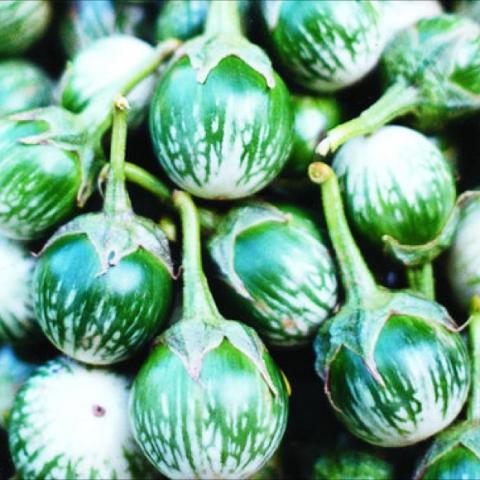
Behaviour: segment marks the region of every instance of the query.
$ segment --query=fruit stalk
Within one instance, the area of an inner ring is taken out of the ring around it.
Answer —
[[[417,266],[411,266],[406,268],[407,278],[409,287],[414,290],[423,294],[427,298],[431,300],[435,300],[435,289],[432,262],[427,262]]]
[[[471,388],[467,411],[467,416],[470,421],[480,421],[480,337],[480,296],[475,295],[472,300],[471,307],[471,313],[468,330],[471,356],[472,376]]]

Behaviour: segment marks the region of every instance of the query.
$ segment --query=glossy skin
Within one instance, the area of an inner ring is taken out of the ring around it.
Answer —
[[[0,56],[13,56],[21,54],[43,35],[48,25],[51,14],[51,10],[50,3],[46,0],[40,0],[33,2],[20,0],[0,1]]]
[[[179,357],[163,344],[158,345],[140,371],[133,385],[130,408],[135,437],[150,460],[167,478],[246,478],[253,474],[273,455],[284,433],[288,406],[288,399],[284,380],[268,354],[263,355],[278,396],[274,396],[257,367],[226,339],[220,345],[206,354],[198,382],[192,379]]]
[[[441,433],[430,446],[417,466],[414,476],[414,480],[452,480],[459,479],[474,480],[480,477],[480,443],[479,439],[480,427],[478,422],[468,420],[457,424]]]
[[[203,84],[197,82],[196,76],[188,57],[181,58],[163,75],[157,87],[150,109],[150,132],[158,160],[172,181],[195,196],[212,199],[234,199],[251,195],[266,186],[280,171],[287,159],[291,146],[292,114],[289,93],[279,76],[275,75],[275,88],[268,89],[263,77],[240,59],[229,55],[211,71]]]
[[[100,365],[114,363],[129,357],[157,333],[166,319],[170,306],[172,294],[172,280],[167,268],[152,254],[145,250],[140,249],[124,257],[114,266],[104,271],[94,246],[85,235],[68,235],[53,242],[40,257],[35,272],[33,285],[35,310],[43,331],[57,348],[72,357],[83,362]]]
[[[394,479],[392,466],[380,457],[369,453],[358,450],[335,450],[337,451],[327,452],[316,460],[314,467],[312,476],[312,480],[390,480]]]
[[[5,116],[14,113],[34,108],[46,106],[52,102],[52,93],[53,86],[51,81],[43,71],[32,63],[24,60],[9,60],[0,62],[0,116]]]
[[[246,206],[233,211],[218,228],[216,234],[211,237],[209,251],[216,268],[226,267],[224,263],[233,262],[233,268],[237,278],[231,275],[221,277],[229,294],[225,302],[232,304],[239,318],[253,326],[268,343],[280,346],[293,346],[307,343],[319,326],[331,313],[337,301],[337,284],[335,266],[316,225],[311,217],[298,208],[280,207],[276,218],[265,218],[263,222],[256,220],[246,224],[236,237],[228,259],[216,256],[215,244],[221,244],[228,240],[225,236],[228,231],[228,224],[235,219],[239,222],[248,215],[250,207]],[[238,277],[247,292],[246,294],[235,284]]]
[[[296,83],[314,92],[332,92],[346,87],[358,81],[374,67],[380,56],[383,46],[383,41],[378,6],[371,1],[355,2],[340,2],[333,0],[290,1],[274,2],[263,0],[262,5],[263,14],[271,35],[270,41],[273,51]]]
[[[365,441],[384,447],[398,447],[412,444],[425,439],[449,425],[459,413],[466,399],[469,383],[469,362],[466,348],[460,336],[447,330],[442,326],[433,324],[419,317],[394,315],[390,318],[381,331],[374,353],[377,371],[384,384],[375,379],[359,355],[346,348],[340,350],[330,366],[326,387],[337,415],[351,432]]]
[[[82,111],[90,104],[96,95],[109,95],[114,98],[120,88],[129,77],[132,71],[138,70],[139,66],[152,55],[153,49],[149,44],[135,37],[117,34],[96,41],[77,54],[67,68],[60,82],[60,94],[62,106],[71,111],[77,113]],[[151,97],[156,80],[150,76],[137,85],[127,97],[132,107],[131,119],[138,121]]]
[[[480,227],[480,198],[474,198],[462,207],[459,221],[453,243],[449,251],[447,260],[448,278],[454,297],[458,303],[467,311],[470,305],[471,300],[474,295],[480,295],[480,253],[478,239],[478,234]]]
[[[34,317],[31,293],[31,285],[33,274],[34,262],[33,258],[21,244],[0,237],[0,283],[2,287],[0,291],[0,343],[18,343],[27,342],[33,338],[38,330]]]
[[[16,469],[22,478],[111,479],[155,478],[155,473],[141,453],[133,438],[128,416],[129,379],[104,369],[91,369],[64,358],[57,358],[39,368],[22,386],[14,402],[9,423],[9,446]]]
[[[383,245],[383,236],[388,235],[405,245],[420,245],[435,239],[447,222],[453,210],[456,199],[455,182],[451,168],[441,152],[428,138],[411,129],[397,126],[388,126],[367,137],[358,137],[346,143],[338,152],[334,159],[333,166],[342,188],[346,211],[354,227],[373,243],[379,247]]]
[[[27,240],[40,237],[47,230],[67,217],[75,208],[77,194],[82,180],[78,155],[50,144],[29,145],[21,143],[21,139],[44,133],[47,126],[42,122],[17,122],[4,117],[0,122],[0,193],[0,233],[10,238]]]
[[[156,36],[157,42],[169,38],[177,38],[184,40],[194,37],[202,32],[207,15],[209,0],[185,0],[180,2],[174,0],[165,2],[160,12],[156,22]]]
[[[340,106],[336,100],[332,97],[320,97],[292,96],[295,122],[292,150],[288,161],[281,173],[281,178],[304,178],[306,177],[309,164],[314,160],[315,148],[321,138],[325,135],[327,131],[340,123],[342,118],[342,114]]]

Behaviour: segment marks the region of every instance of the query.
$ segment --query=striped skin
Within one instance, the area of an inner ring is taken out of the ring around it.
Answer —
[[[270,31],[270,42],[274,53],[289,72],[294,81],[311,91],[318,92],[332,92],[346,87],[361,79],[376,65],[384,46],[379,15],[378,5],[372,1],[342,2],[334,0],[289,1],[275,2],[264,0],[262,4],[263,15]]]
[[[334,264],[317,227],[308,214],[295,207],[281,206],[277,209],[267,204],[252,204],[233,210],[219,227],[209,242],[209,253],[222,281],[226,284],[226,294],[222,291],[223,303],[236,313],[237,317],[253,326],[267,343],[280,346],[295,346],[308,342],[319,326],[331,313],[337,302],[337,282]],[[266,212],[266,218],[248,218],[252,211],[262,207]],[[232,240],[229,236],[230,230],[235,230],[238,223],[244,223]],[[223,248],[229,251],[225,256],[221,255]]]
[[[18,55],[28,48],[44,34],[47,28],[51,15],[51,7],[47,0],[30,1],[16,0],[0,1],[0,56],[11,56]]]
[[[453,242],[448,254],[447,261],[448,280],[455,299],[466,311],[469,309],[471,300],[474,295],[480,295],[480,250],[478,240],[478,233],[480,230],[480,197],[475,194],[466,204],[462,205],[460,219]]]
[[[294,135],[292,149],[290,156],[287,163],[281,173],[281,178],[301,178],[305,179],[309,164],[313,161],[315,153],[315,148],[321,138],[326,135],[326,132],[340,123],[342,118],[341,108],[338,102],[334,97],[326,96],[321,97],[299,96],[293,96],[294,119]]]
[[[80,162],[77,155],[52,144],[41,144],[29,145],[21,143],[21,139],[45,133],[47,129],[46,124],[40,121],[18,122],[9,117],[0,119],[0,234],[10,238],[27,240],[40,237],[47,230],[64,219],[73,211],[82,180]]]
[[[288,400],[285,384],[280,372],[266,351],[263,357],[277,393],[273,394],[259,370],[251,360],[232,345],[228,340],[224,339],[220,345],[208,352],[204,358],[200,375],[197,381],[189,375],[181,359],[164,344],[158,344],[140,371],[133,385],[130,404],[130,411],[135,437],[146,455],[161,472],[169,478],[236,479],[248,477],[263,466],[277,449],[286,427]]]
[[[420,245],[435,239],[447,222],[453,210],[456,198],[455,183],[451,168],[439,149],[423,135],[409,128],[397,126],[385,126],[369,137],[358,137],[346,143],[335,156],[333,167],[339,179],[348,216],[354,227],[378,247],[383,245],[382,237],[387,234],[404,245]]]
[[[330,449],[321,454],[315,462],[311,478],[315,480],[393,480],[394,476],[393,467],[385,460],[380,455],[366,451],[353,449],[340,448],[336,447]]]
[[[116,34],[96,41],[77,54],[68,66],[60,82],[60,90],[59,94],[62,106],[75,113],[79,113],[87,107],[95,96],[100,94],[109,95],[114,98],[120,88],[133,71],[137,70],[152,55],[153,47],[141,40],[132,36]],[[151,97],[155,83],[154,77],[150,76],[138,84],[127,97],[132,109],[130,116],[133,120],[138,122],[142,115]]]
[[[472,422],[466,421],[456,425],[441,433],[435,440],[425,454],[417,466],[414,476],[414,480],[452,480],[456,479],[473,480],[480,478],[480,426],[478,422]]]
[[[34,275],[33,284],[34,306],[41,328],[54,345],[68,355],[82,362],[101,365],[114,363],[129,357],[156,334],[166,320],[172,299],[172,279],[167,267],[149,251],[138,247],[111,267],[103,267],[95,246],[86,234],[72,234],[59,237],[49,244],[39,259]]]
[[[15,396],[22,383],[30,376],[34,369],[34,365],[25,361],[18,356],[10,345],[0,347],[0,429],[5,427],[5,421],[13,404]]]
[[[18,112],[39,107],[46,106],[52,102],[53,91],[53,84],[46,74],[41,69],[31,62],[16,59],[18,60],[9,60],[0,62],[0,116],[4,116]]]
[[[133,439],[128,414],[129,382],[127,378],[103,369],[91,369],[64,358],[57,358],[39,368],[22,386],[14,402],[8,428],[10,451],[16,468],[21,477],[27,479],[102,479],[134,479],[155,478],[155,474]]]
[[[29,340],[38,330],[34,317],[31,293],[31,286],[34,264],[33,259],[21,245],[1,237],[0,238],[0,343],[20,343]]]
[[[268,184],[280,171],[287,159],[291,147],[292,125],[293,121],[289,94],[282,80],[275,74],[275,87],[267,88],[265,78],[241,60],[231,55],[225,58],[210,72],[204,83],[199,83],[188,57],[182,57],[162,76],[150,108],[150,132],[158,160],[172,181],[189,192],[199,197],[213,199],[235,199],[253,194]]]
[[[449,14],[445,14],[434,17],[422,19],[413,27],[403,30],[389,42],[382,56],[381,66],[386,84],[404,82],[417,88],[417,99],[413,112],[415,116],[415,125],[422,130],[438,130],[444,127],[450,120],[476,112],[480,107],[480,77],[478,73],[480,66],[480,25],[469,19]]]
[[[374,353],[375,365],[379,376],[377,380],[357,353],[345,347],[339,349],[327,372],[326,390],[338,417],[351,432],[365,441],[384,447],[397,447],[411,445],[432,436],[450,424],[460,412],[468,394],[470,375],[468,353],[460,335],[449,331],[444,327],[428,321],[421,317],[393,315],[388,320],[379,335]]]

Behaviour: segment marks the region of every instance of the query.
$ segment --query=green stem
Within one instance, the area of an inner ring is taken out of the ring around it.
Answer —
[[[80,120],[85,127],[87,136],[97,138],[101,138],[111,124],[111,105],[115,98],[120,95],[125,96],[144,79],[157,70],[160,65],[169,57],[173,54],[180,45],[180,41],[173,39],[168,39],[158,44],[150,56],[129,76],[112,96],[102,93],[95,97],[84,110],[79,114]]]
[[[169,187],[156,177],[144,169],[134,164],[127,162],[125,165],[125,172],[127,180],[139,186],[148,191],[158,198],[161,203],[167,206],[171,205],[172,198],[171,197],[172,193]]]
[[[208,14],[205,27],[205,32],[208,36],[212,36],[220,34],[235,36],[242,36],[242,27],[240,15],[238,8],[237,0],[211,0],[209,6]]]
[[[362,112],[359,116],[336,127],[329,131],[326,138],[321,141],[317,147],[316,152],[324,157],[330,152],[334,152],[336,149],[347,141],[357,136],[371,134],[387,123],[396,118],[410,112],[417,106],[419,99],[419,94],[416,87],[409,85],[402,81],[394,84],[371,106]]]
[[[468,403],[467,414],[468,419],[472,421],[480,421],[480,297],[474,296],[472,300],[471,316],[469,320],[469,338],[471,353],[471,361],[472,369],[471,373],[472,377],[470,394],[470,398]]]
[[[376,283],[357,246],[351,233],[346,217],[337,178],[332,169],[326,164],[319,162],[310,164],[309,171],[310,178],[313,182],[321,185],[322,202],[329,233],[339,264],[344,287],[347,295],[347,302],[351,300],[357,303],[362,304],[374,295],[378,290]]]
[[[206,276],[203,271],[202,262],[200,231],[200,226],[198,214],[196,207],[191,197],[188,193],[176,190],[173,194],[173,201],[180,214],[182,226],[182,232],[183,260],[182,264],[183,272],[183,320],[201,320],[208,323],[217,324],[222,318],[217,308],[207,282]]]
[[[125,165],[125,172],[127,181],[131,182],[141,187],[158,198],[162,205],[169,209],[172,208],[172,193],[169,187],[154,175],[142,168],[132,163],[126,162]],[[210,233],[214,231],[221,219],[221,216],[217,213],[207,208],[197,207],[199,215],[202,232]]]
[[[131,211],[131,205],[125,185],[125,161],[127,130],[128,102],[125,97],[119,97],[115,103],[113,117],[113,123],[110,158],[110,168],[108,176],[104,205],[104,210],[110,214],[115,215]]]
[[[427,298],[431,300],[435,300],[435,292],[433,271],[432,262],[427,262],[418,266],[413,266],[407,267],[406,273],[409,287],[414,290],[423,294]]]

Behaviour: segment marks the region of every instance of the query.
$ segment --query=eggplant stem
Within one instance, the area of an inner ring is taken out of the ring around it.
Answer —
[[[337,178],[334,172],[326,163],[314,162],[309,166],[309,176],[313,182],[321,185],[321,194],[324,212],[329,233],[336,255],[348,301],[352,300],[357,303],[362,304],[378,291],[377,285],[351,233],[345,214],[343,203]]]
[[[480,346],[480,296],[473,296],[471,304],[471,315],[469,319],[469,325],[468,329],[471,355],[471,363],[472,367],[471,374],[471,379],[470,396],[467,409],[467,416],[470,421],[480,421]]]
[[[126,144],[128,127],[127,122],[129,104],[125,97],[120,96],[116,100],[114,106],[112,135],[110,157],[110,168],[107,182],[104,205],[104,210],[108,213],[112,215],[122,214],[131,211],[131,205],[125,185],[125,164]]]
[[[217,325],[222,319],[213,298],[205,275],[203,271],[200,232],[200,223],[197,209],[191,197],[188,193],[176,190],[173,194],[173,200],[174,204],[179,211],[182,226],[183,272],[183,320],[201,320],[206,323]]]
[[[327,135],[317,146],[316,151],[319,155],[324,156],[337,150],[342,144],[355,137],[370,134],[397,117],[401,116],[414,110],[418,103],[418,90],[414,87],[402,81],[400,81],[389,87],[383,95],[372,105],[361,113],[358,117],[337,126],[330,130]]]
[[[427,262],[418,266],[408,266],[406,270],[408,284],[411,289],[422,294],[430,300],[435,300],[435,288],[432,262]]]

